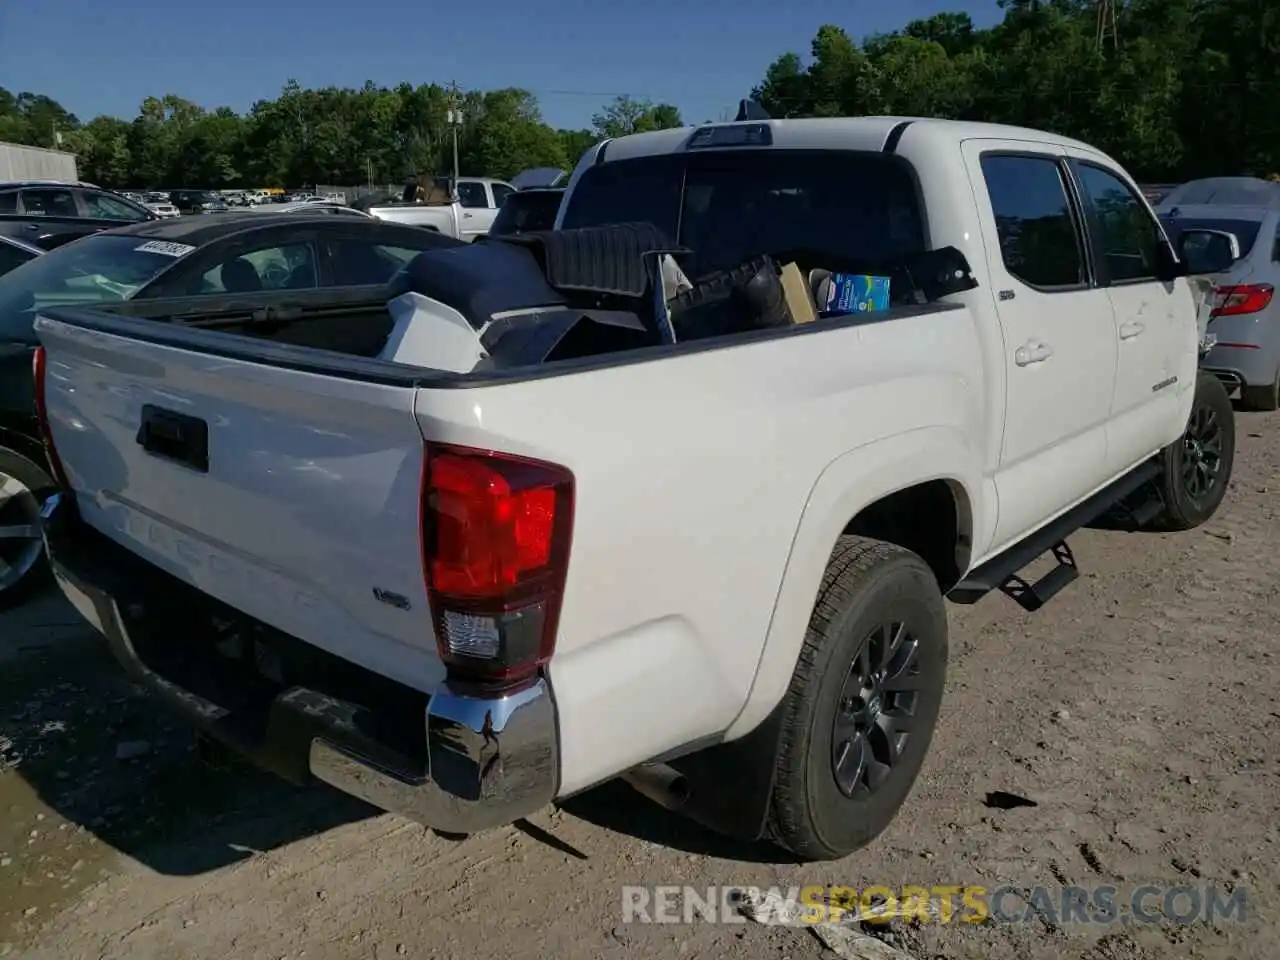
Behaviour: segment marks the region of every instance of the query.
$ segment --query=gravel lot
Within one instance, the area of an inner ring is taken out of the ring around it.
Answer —
[[[1280,881],[1280,668],[1275,640],[1280,611],[1280,415],[1240,414],[1236,477],[1221,514],[1202,530],[1174,536],[1085,531],[1072,540],[1084,576],[1038,614],[1027,614],[998,595],[969,608],[952,607],[952,671],[941,726],[922,780],[894,826],[870,848],[838,864],[799,866],[781,861],[777,850],[729,844],[611,784],[513,827],[458,841],[372,810],[324,788],[295,790],[246,768],[215,770],[196,762],[189,734],[129,685],[94,638],[54,596],[0,620],[0,955],[65,959],[127,956],[257,958],[523,956],[561,957],[804,958],[831,955],[810,930],[752,924],[622,925],[622,885],[972,884],[1191,885],[1246,889],[1249,909],[1242,923],[1066,924],[1047,916],[1028,924],[891,925],[879,935],[916,960],[940,958],[1115,960],[1274,958],[1280,934],[1275,903]],[[984,802],[997,790],[1033,801],[1007,810]]]

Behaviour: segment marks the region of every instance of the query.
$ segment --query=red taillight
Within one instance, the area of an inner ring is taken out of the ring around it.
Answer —
[[[423,562],[439,651],[452,677],[483,682],[516,683],[535,674],[553,653],[570,546],[574,490],[572,474],[565,468],[545,462],[447,445],[428,444],[424,469],[422,530]]]
[[[1249,314],[1260,312],[1272,302],[1275,288],[1269,284],[1237,284],[1217,287],[1216,292],[1217,304],[1212,313],[1212,317]]]
[[[32,361],[35,403],[41,437],[51,471],[56,482],[63,489],[70,489],[66,475],[54,445],[48,419],[45,388],[46,372],[46,352],[44,346],[37,346],[34,352]]]

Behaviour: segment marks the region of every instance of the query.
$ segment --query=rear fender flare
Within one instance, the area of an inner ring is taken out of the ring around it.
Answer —
[[[879,440],[847,452],[829,464],[815,481],[802,514],[783,575],[761,655],[744,707],[724,735],[727,741],[742,737],[761,725],[783,698],[790,683],[825,569],[837,540],[852,519],[867,506],[898,491],[936,479],[951,483],[961,504],[959,523],[972,542],[974,532],[989,528],[989,519],[982,516],[980,457],[961,432],[949,427],[927,427]]]

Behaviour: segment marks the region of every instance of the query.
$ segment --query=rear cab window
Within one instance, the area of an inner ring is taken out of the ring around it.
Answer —
[[[924,218],[914,178],[905,160],[884,154],[841,151],[758,149],[671,154],[609,162],[585,170],[571,194],[562,223],[565,229],[632,222],[649,222],[692,253],[681,261],[692,280],[731,268],[764,254],[797,262],[802,269],[825,268],[855,272],[926,251]]]

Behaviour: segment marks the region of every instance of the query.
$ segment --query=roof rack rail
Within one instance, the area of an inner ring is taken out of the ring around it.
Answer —
[[[734,122],[756,121],[760,121],[772,119],[768,112],[758,103],[749,99],[741,99],[738,111]]]

